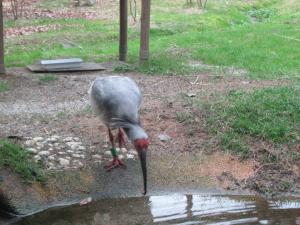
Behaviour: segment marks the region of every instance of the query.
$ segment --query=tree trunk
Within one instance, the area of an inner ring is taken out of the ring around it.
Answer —
[[[0,0],[0,74],[4,74],[5,73],[4,58],[4,35],[3,18],[3,13],[2,0]]]
[[[127,59],[127,38],[128,16],[128,1],[126,0],[120,0],[120,34],[119,53],[119,60],[122,61],[126,61]]]
[[[150,16],[151,0],[142,0],[141,20],[141,27],[140,46],[140,63],[143,63],[149,59],[149,41],[150,23]]]

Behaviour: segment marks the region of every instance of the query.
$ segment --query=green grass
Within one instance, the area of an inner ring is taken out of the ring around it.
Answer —
[[[249,137],[255,140],[259,139],[264,141],[273,143],[275,145],[280,145],[295,146],[300,140],[300,103],[299,99],[300,93],[300,86],[296,86],[290,87],[282,87],[266,88],[253,91],[249,93],[242,91],[235,91],[230,93],[228,97],[220,102],[210,106],[210,114],[208,121],[213,130],[221,136],[221,144],[224,149],[228,149],[244,157],[250,156],[250,154],[246,139]]]
[[[4,92],[9,90],[9,87],[7,83],[3,81],[0,81],[0,92]]]
[[[283,77],[299,77],[300,69],[300,51],[298,51],[300,35],[299,27],[300,17],[300,3],[296,0],[278,1],[274,0],[250,1],[234,0],[227,4],[221,1],[213,0],[208,2],[207,9],[200,13],[188,13],[185,2],[177,0],[169,0],[163,1],[153,0],[152,5],[152,24],[150,45],[151,51],[151,57],[148,63],[141,66],[138,64],[139,44],[139,32],[133,27],[129,28],[128,61],[132,66],[123,69],[127,71],[137,71],[149,74],[187,74],[201,71],[201,69],[192,67],[188,64],[191,60],[222,67],[234,67],[247,70],[250,77],[257,79],[269,79]],[[6,49],[6,65],[11,66],[24,66],[42,59],[47,59],[63,57],[80,57],[88,61],[104,62],[118,60],[118,21],[103,21],[79,19],[40,19],[36,20],[22,20],[14,22],[6,20],[6,27],[15,27],[27,25],[61,24],[61,29],[44,33],[39,33],[7,40]],[[56,7],[48,1],[44,1],[44,7]]]
[[[22,177],[25,182],[31,182],[35,180],[36,180],[40,182],[44,182],[45,180],[45,176],[43,173],[41,168],[30,159],[30,154],[24,149],[20,146],[9,141],[4,139],[0,139],[0,169],[3,168],[7,167],[11,169]]]
[[[57,80],[57,77],[53,75],[49,74],[50,75],[44,75],[40,77],[39,76],[39,81],[45,83]]]

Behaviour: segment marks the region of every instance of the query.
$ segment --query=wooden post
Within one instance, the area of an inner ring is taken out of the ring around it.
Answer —
[[[150,16],[151,0],[142,0],[141,19],[141,25],[140,44],[140,63],[143,63],[149,59],[149,40],[150,22]]]
[[[127,30],[128,24],[128,0],[120,0],[120,30],[119,49],[119,60],[122,61],[126,61],[127,59],[127,38],[128,34]]]
[[[4,74],[5,73],[4,58],[4,35],[3,14],[3,9],[2,0],[0,0],[0,74]]]

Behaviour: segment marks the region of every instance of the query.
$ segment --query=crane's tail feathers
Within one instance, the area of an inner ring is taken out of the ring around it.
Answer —
[[[116,118],[112,118],[110,123],[110,127],[113,129],[120,128],[129,128],[133,125],[129,122],[125,121],[121,119]]]

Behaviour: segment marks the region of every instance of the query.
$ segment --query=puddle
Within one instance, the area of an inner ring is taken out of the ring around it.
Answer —
[[[153,224],[157,225],[161,224],[184,225],[207,224],[221,225],[242,224],[271,224],[294,225],[300,225],[300,198],[290,198],[282,200],[272,200],[268,201],[262,198],[253,196],[216,196],[194,195],[172,194],[173,195],[128,198],[120,199],[106,199],[83,206],[76,205],[69,207],[62,207],[48,210],[7,224],[20,225],[138,225]]]

